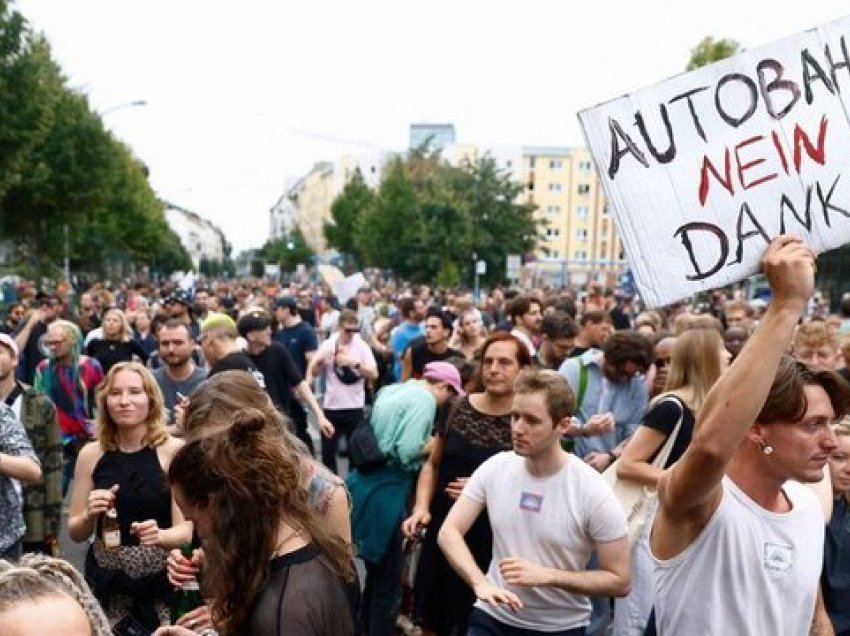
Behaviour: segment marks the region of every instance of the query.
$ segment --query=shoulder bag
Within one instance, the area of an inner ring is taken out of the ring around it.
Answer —
[[[616,474],[621,459],[616,459],[602,474],[603,479],[608,483],[624,510],[627,519],[629,543],[633,545],[641,535],[646,522],[651,503],[657,495],[655,489],[636,482],[620,478]],[[680,430],[686,408],[677,397],[669,395],[656,402],[660,405],[661,401],[674,400],[681,410],[677,423],[653,461],[652,466],[659,468],[663,468],[669,457]]]

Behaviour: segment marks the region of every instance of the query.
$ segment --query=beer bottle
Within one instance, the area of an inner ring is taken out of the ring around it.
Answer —
[[[102,520],[101,529],[103,543],[106,549],[113,549],[121,546],[121,533],[118,517],[114,502],[109,505],[109,506]]]
[[[171,622],[173,626],[183,615],[204,604],[197,578],[193,577],[174,591],[171,608]],[[192,544],[188,543],[181,546],[181,553],[187,559],[191,559],[193,554]]]

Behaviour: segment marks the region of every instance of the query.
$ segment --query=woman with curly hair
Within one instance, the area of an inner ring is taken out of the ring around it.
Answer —
[[[232,415],[230,421],[190,436],[171,464],[168,476],[178,502],[188,519],[193,521],[204,548],[203,593],[210,605],[213,622],[221,634],[348,636],[354,634],[347,584],[354,580],[351,545],[332,530],[311,506],[299,463],[281,442],[279,427],[266,410],[247,407]],[[194,634],[184,627],[161,628],[157,634]]]

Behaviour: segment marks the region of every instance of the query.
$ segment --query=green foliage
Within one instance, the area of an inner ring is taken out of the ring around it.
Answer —
[[[375,200],[375,194],[366,184],[359,169],[357,169],[352,179],[346,185],[341,193],[334,201],[331,207],[331,221],[324,224],[323,232],[328,245],[336,249],[342,254],[352,256],[358,264],[362,260],[362,256],[355,242],[355,236],[359,218],[369,211]]]
[[[148,183],[145,168],[129,149],[105,130],[101,117],[92,111],[85,96],[68,88],[44,38],[31,34],[24,19],[0,0],[0,236],[17,243],[28,259],[27,266],[39,275],[57,269],[69,247],[72,268],[103,274],[117,266],[133,268],[146,263],[161,273],[170,273],[170,268],[187,269],[191,260],[165,221],[164,208]]]
[[[691,52],[691,56],[686,69],[688,72],[734,55],[741,50],[741,45],[736,41],[728,39],[724,39],[716,40],[711,37],[705,37]]]
[[[510,175],[498,169],[493,158],[486,156],[476,163],[458,167],[446,163],[438,154],[419,147],[406,158],[396,158],[387,167],[377,193],[372,193],[357,176],[333,203],[332,210],[335,223],[325,227],[326,237],[331,245],[342,251],[356,255],[361,265],[391,269],[400,277],[416,282],[438,281],[442,285],[453,285],[465,280],[471,283],[474,271],[474,254],[488,262],[486,281],[494,284],[502,279],[506,254],[531,252],[537,240],[538,223],[533,216],[534,206],[516,203],[523,186],[512,181]]]
[[[282,272],[293,272],[299,264],[309,265],[315,257],[315,253],[308,245],[300,229],[296,227],[290,234],[274,240],[267,241],[259,251],[260,260],[264,263],[276,263],[280,265]]]

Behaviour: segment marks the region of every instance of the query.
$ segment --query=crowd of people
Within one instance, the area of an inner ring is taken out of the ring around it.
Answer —
[[[0,620],[14,634],[197,634],[436,635],[850,634],[850,381],[850,296],[835,315],[814,300],[815,255],[799,240],[780,236],[766,250],[762,266],[771,291],[769,303],[716,289],[707,302],[648,310],[631,294],[592,283],[584,289],[495,289],[479,300],[464,290],[372,283],[340,304],[325,284],[205,281],[185,289],[175,284],[94,284],[71,298],[67,288],[38,292],[26,283],[7,293],[0,348]],[[81,574],[59,556],[61,533],[88,546]],[[177,617],[174,597],[195,584],[201,600]],[[641,491],[641,508],[627,508],[622,485]]]

